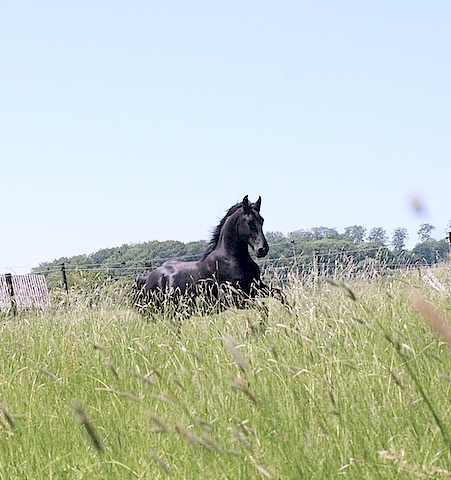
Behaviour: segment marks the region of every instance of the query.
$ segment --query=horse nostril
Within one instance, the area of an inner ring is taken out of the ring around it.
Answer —
[[[268,248],[264,247],[259,247],[256,253],[258,257],[265,257],[268,252]]]

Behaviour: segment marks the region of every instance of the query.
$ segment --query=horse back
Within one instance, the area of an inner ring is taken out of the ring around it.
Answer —
[[[152,271],[147,280],[146,287],[146,291],[153,291],[160,290],[166,292],[178,289],[182,294],[186,292],[187,288],[197,282],[201,277],[203,272],[199,271],[199,262],[188,262],[180,260],[172,259],[167,261]]]

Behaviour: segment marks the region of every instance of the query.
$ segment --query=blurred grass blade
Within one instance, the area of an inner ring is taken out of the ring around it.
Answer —
[[[96,449],[100,453],[106,451],[96,431],[95,430],[93,425],[90,420],[85,413],[82,407],[78,402],[79,401],[73,400],[72,405],[76,417],[82,425],[83,425]]]

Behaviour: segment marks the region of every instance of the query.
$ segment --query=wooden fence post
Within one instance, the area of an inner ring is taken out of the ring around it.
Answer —
[[[314,280],[316,281],[318,277],[319,271],[319,253],[318,251],[314,251],[313,254],[313,272]]]
[[[66,274],[65,263],[62,263],[61,266],[61,270],[62,274],[63,282],[65,289],[65,290],[68,295],[68,285],[67,278]]]
[[[12,281],[12,274],[10,273],[5,273],[5,278],[11,303],[11,311],[15,317],[16,313],[17,315],[17,305],[14,293],[14,289]]]

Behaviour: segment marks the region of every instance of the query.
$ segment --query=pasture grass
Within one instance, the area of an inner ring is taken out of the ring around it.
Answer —
[[[331,281],[291,276],[286,287],[287,305],[268,299],[268,315],[258,310],[229,310],[209,316],[194,315],[177,324],[169,314],[150,318],[142,315],[131,306],[128,284],[78,277],[68,296],[55,287],[51,309],[44,313],[23,312],[16,317],[3,316],[1,325],[0,384],[0,479],[194,479],[385,478],[451,478],[451,421],[450,417],[451,361],[449,343],[442,341],[415,309],[410,298],[414,288],[442,319],[449,315],[451,278],[448,266],[433,270]]]

